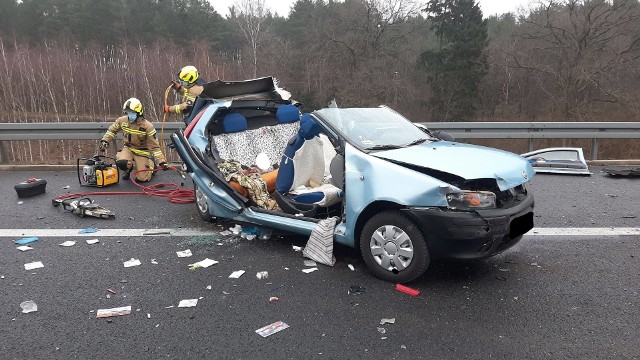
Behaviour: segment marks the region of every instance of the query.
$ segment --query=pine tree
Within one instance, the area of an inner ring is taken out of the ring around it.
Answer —
[[[487,21],[482,19],[482,13],[475,0],[430,0],[424,11],[428,14],[428,18],[432,23],[431,27],[435,32],[438,39],[437,49],[429,49],[422,53],[421,62],[425,67],[432,92],[431,102],[433,119],[438,121],[462,121],[470,119],[474,116],[479,85],[487,71],[488,64],[484,51],[488,44],[487,35]]]

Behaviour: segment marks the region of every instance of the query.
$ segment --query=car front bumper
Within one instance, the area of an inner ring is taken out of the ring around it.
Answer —
[[[521,239],[523,234],[533,228],[533,212],[534,202],[533,195],[528,193],[525,198],[516,205],[506,209],[498,209],[471,211],[461,211],[443,208],[409,208],[405,210],[419,226],[423,233],[432,257],[436,258],[459,259],[481,259],[495,255],[513,246]]]

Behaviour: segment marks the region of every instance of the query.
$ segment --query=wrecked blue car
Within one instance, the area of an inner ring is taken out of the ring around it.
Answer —
[[[279,88],[271,77],[241,82],[218,82],[207,84],[186,129],[172,134],[172,141],[195,185],[198,212],[205,221],[221,218],[307,235],[324,219],[334,219],[336,225],[323,230],[331,231],[335,242],[359,249],[371,273],[387,281],[402,283],[416,279],[426,271],[432,259],[481,259],[497,254],[513,246],[533,227],[533,197],[525,185],[535,175],[530,163],[518,155],[496,149],[442,140],[425,128],[416,126],[397,112],[385,106],[374,108],[328,108],[302,114],[287,92]]]

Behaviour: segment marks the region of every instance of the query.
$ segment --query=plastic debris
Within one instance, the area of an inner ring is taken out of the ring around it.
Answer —
[[[255,331],[258,334],[264,338],[274,334],[283,330],[289,327],[289,325],[281,321],[276,322],[261,328]]]
[[[83,234],[92,233],[98,232],[99,230],[95,228],[86,228],[81,230],[77,233]]]
[[[127,306],[123,307],[114,308],[106,309],[98,309],[96,314],[96,318],[101,318],[112,317],[116,316],[129,315],[131,312],[131,306]]]
[[[76,241],[71,241],[69,240],[64,242],[58,245],[62,246],[67,247],[68,247],[72,246],[76,244]]]
[[[406,344],[405,346],[404,344],[400,346],[402,350],[403,349],[407,349]]]
[[[204,260],[191,264],[188,265],[192,271],[198,268],[206,268],[212,265],[217,264],[220,262],[207,258],[204,259]]]
[[[105,290],[109,292],[112,294],[117,294],[116,291],[112,290],[114,289],[109,288]]]
[[[395,322],[395,318],[384,318],[380,320],[380,325],[383,326],[386,324],[394,324]]]
[[[358,295],[362,294],[366,292],[366,288],[360,286],[354,285],[349,288],[348,294]]]
[[[147,318],[150,319],[151,318],[151,314],[149,313],[147,313]]]
[[[420,291],[416,289],[411,288],[398,283],[397,285],[396,283],[395,289],[399,291],[412,296],[416,296],[420,294]]]
[[[186,307],[194,307],[197,305],[198,299],[184,299],[186,300],[181,300],[178,305],[179,308]]]
[[[258,280],[263,279],[269,278],[268,277],[268,272],[266,271],[259,271],[261,272],[257,272],[256,276]]]
[[[18,203],[16,204],[20,205],[24,204],[24,201],[18,201]]]
[[[151,259],[151,264],[158,265],[158,261],[157,263],[156,259]]]
[[[222,235],[225,236],[231,235],[233,233],[230,231],[226,230],[219,233]]]
[[[233,227],[228,229],[235,235],[239,235],[242,231],[242,226],[237,224]]]
[[[178,257],[191,257],[192,255],[192,253],[190,249],[187,249],[183,251],[177,251],[176,253]]]
[[[25,245],[34,242],[38,241],[40,239],[37,237],[26,237],[28,238],[23,238],[19,240],[15,241],[15,244],[20,245]]]
[[[352,264],[348,264],[348,268],[352,271],[355,271],[355,269],[353,265]]]
[[[230,278],[237,279],[242,276],[245,272],[244,270],[237,270],[239,271],[235,271],[228,277]]]
[[[304,261],[304,266],[310,267],[314,267],[318,265],[317,264],[315,261],[306,259]]]
[[[42,262],[38,261],[39,262],[35,262],[24,264],[25,269],[27,270],[31,270],[39,268],[43,268],[44,266]]]
[[[23,252],[25,251],[32,250],[33,248],[28,246],[22,245],[24,246],[19,246],[15,249],[17,249]]]
[[[302,251],[303,249],[303,247],[299,246],[292,245],[292,249],[297,252]]]
[[[137,266],[141,265],[141,263],[139,259],[137,259],[131,258],[131,259],[123,263],[125,268],[130,267]]]
[[[208,285],[206,288],[207,290],[211,290],[212,289],[212,285]]]
[[[279,300],[279,298],[277,297],[270,297],[269,300],[270,303],[278,302]]]
[[[379,333],[384,334],[386,333],[386,329],[379,327],[377,329]]]
[[[95,244],[99,242],[99,239],[88,239],[90,240],[86,240],[86,243],[90,245]]]
[[[65,186],[61,189],[69,189],[70,187],[68,184],[67,186]]]
[[[271,238],[272,234],[272,230],[269,228],[262,228],[264,229],[260,230],[259,239],[263,240],[267,240]]]
[[[22,313],[26,313],[35,312],[38,310],[37,305],[34,301],[28,300],[30,301],[25,301],[19,304],[22,310]]]
[[[318,268],[316,267],[312,267],[314,268],[310,268],[302,269],[302,272],[307,273],[307,274],[318,270]]]

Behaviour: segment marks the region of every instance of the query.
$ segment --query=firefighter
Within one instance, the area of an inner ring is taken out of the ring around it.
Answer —
[[[204,88],[205,81],[199,77],[198,70],[193,66],[189,65],[182,68],[178,74],[179,81],[172,81],[172,88],[182,96],[182,102],[172,106],[164,105],[164,113],[175,113],[177,114],[184,113],[186,117],[191,111],[197,96],[201,94]]]
[[[126,180],[130,178],[130,174],[133,169],[134,163],[137,170],[154,170],[156,161],[163,170],[168,170],[169,166],[157,140],[156,135],[156,131],[152,123],[144,119],[142,102],[135,98],[130,98],[123,104],[123,112],[125,115],[118,118],[115,121],[108,129],[100,141],[100,151],[105,151],[111,141],[115,138],[117,133],[122,129],[124,140],[124,146],[116,155],[116,164],[119,169],[124,172],[122,179]],[[154,171],[141,171],[136,176],[136,180],[142,182],[150,181]]]

